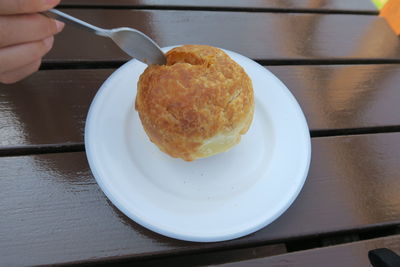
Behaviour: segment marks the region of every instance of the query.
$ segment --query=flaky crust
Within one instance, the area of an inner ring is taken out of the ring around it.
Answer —
[[[226,150],[239,142],[241,134],[246,133],[252,121],[254,108],[254,98],[251,80],[242,68],[220,49],[214,47],[202,45],[187,45],[173,49],[167,53],[167,64],[162,66],[156,65],[149,66],[140,77],[135,105],[144,128],[151,141],[157,145],[160,149],[173,157],[177,157],[190,161],[215,154]]]

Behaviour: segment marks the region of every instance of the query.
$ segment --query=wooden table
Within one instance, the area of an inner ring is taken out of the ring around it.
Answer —
[[[24,81],[11,85],[0,85],[0,266],[87,263],[157,266],[191,266],[202,265],[257,266],[368,266],[367,251],[384,246],[400,253],[400,41],[368,0],[301,0],[291,1],[257,0],[208,0],[196,1],[128,0],[64,0],[59,9],[102,27],[130,26],[145,32],[163,46],[186,43],[214,45],[241,53],[264,65],[285,83],[298,100],[308,120],[312,138],[312,161],[306,184],[294,204],[276,222],[253,234],[233,241],[214,243],[195,243],[179,241],[158,235],[134,223],[113,206],[97,185],[89,168],[84,151],[83,130],[89,105],[100,85],[111,73],[129,58],[108,40],[68,27],[55,39],[55,47],[45,58],[40,71]]]

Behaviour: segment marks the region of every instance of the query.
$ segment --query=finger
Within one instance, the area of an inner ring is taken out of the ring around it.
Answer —
[[[0,16],[0,47],[4,47],[10,45],[23,43],[36,41],[44,39],[61,31],[64,27],[64,23],[54,20],[38,14],[31,14],[27,15],[20,15]]]
[[[0,74],[0,82],[5,84],[9,84],[14,83],[30,75],[38,70],[41,64],[41,60],[40,59],[35,61],[16,70],[11,71]]]
[[[41,58],[50,50],[52,46],[54,41],[54,37],[50,36],[44,40],[12,46],[7,47],[0,49],[0,73],[8,72],[16,69],[26,65],[35,61]]]
[[[0,14],[2,15],[19,14],[34,13],[44,11],[49,9],[52,8],[60,3],[60,0],[0,0]]]

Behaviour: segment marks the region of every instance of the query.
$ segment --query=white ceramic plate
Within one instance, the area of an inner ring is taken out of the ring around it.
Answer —
[[[98,92],[91,105],[87,119],[85,131],[85,142],[87,157],[94,176],[103,191],[116,207],[133,220],[143,226],[162,235],[183,240],[204,242],[230,240],[252,233],[266,226],[282,214],[291,204],[299,193],[305,181],[309,167],[311,152],[309,130],[301,109],[295,99],[282,82],[266,69],[253,61],[234,52],[226,51],[228,55],[243,67],[252,80],[255,94],[255,114],[251,128],[239,144],[227,152],[212,157],[191,162],[173,158],[163,153],[149,140],[142,127],[137,113],[134,109],[137,80],[147,66],[136,60],[129,61],[110,76]],[[172,47],[166,47],[163,51],[168,51]]]

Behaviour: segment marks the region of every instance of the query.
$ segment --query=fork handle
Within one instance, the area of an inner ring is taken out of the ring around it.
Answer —
[[[96,34],[102,36],[104,36],[109,37],[108,30],[102,29],[104,28],[97,27],[81,20],[62,12],[56,9],[50,9],[50,10],[42,12],[40,13],[48,17],[59,20],[66,23],[73,25],[77,27]]]

